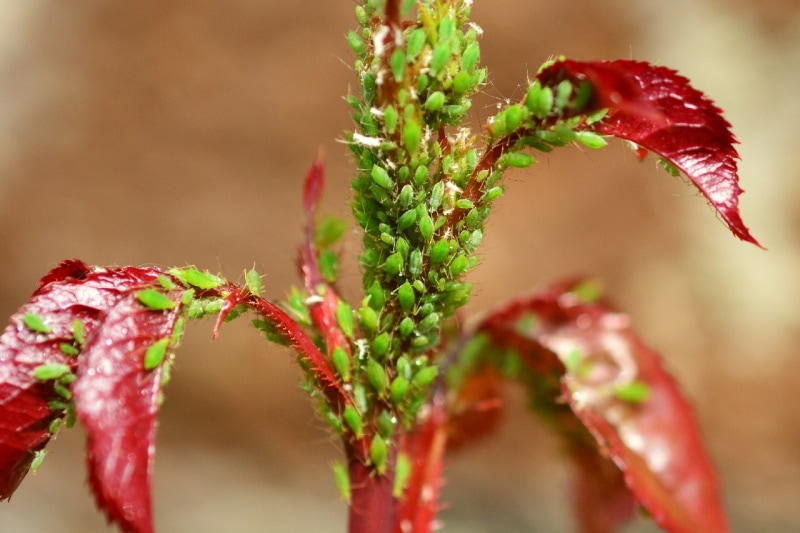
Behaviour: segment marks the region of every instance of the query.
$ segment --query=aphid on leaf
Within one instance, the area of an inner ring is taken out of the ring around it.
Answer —
[[[245,272],[245,280],[248,291],[252,294],[258,296],[263,289],[263,286],[261,277],[255,269],[251,269]]]
[[[159,274],[157,279],[162,288],[170,291],[176,289],[176,286],[169,277],[163,274]]]
[[[66,355],[72,357],[79,356],[80,350],[70,343],[59,343],[59,350]]]
[[[143,360],[143,366],[144,370],[149,371],[159,367],[164,360],[170,340],[169,338],[163,338],[150,345],[145,353]]]
[[[650,395],[650,388],[646,383],[639,381],[633,381],[622,385],[615,387],[613,393],[616,398],[629,403],[641,403],[647,400]]]
[[[174,301],[162,293],[152,288],[146,288],[136,294],[137,299],[145,306],[149,309],[159,311],[173,309],[176,305]]]
[[[23,317],[23,322],[27,329],[35,333],[47,334],[52,331],[50,327],[46,325],[43,318],[39,315],[34,313],[26,313]]]
[[[47,363],[35,367],[32,374],[35,379],[41,381],[46,381],[55,380],[61,378],[67,374],[71,373],[71,369],[69,365],[58,363]]]
[[[73,337],[75,341],[79,346],[84,346],[85,342],[84,324],[81,320],[76,318],[72,323],[72,327]]]
[[[192,286],[202,290],[207,290],[216,288],[223,284],[224,280],[207,272],[201,272],[193,268],[188,267],[180,269],[179,268],[171,269],[168,273],[182,281],[184,284]]]

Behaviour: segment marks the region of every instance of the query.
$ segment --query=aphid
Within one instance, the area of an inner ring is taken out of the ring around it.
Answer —
[[[371,344],[372,351],[373,355],[377,358],[383,358],[388,351],[391,343],[391,338],[388,332],[383,332],[374,338]]]
[[[76,318],[72,323],[72,327],[73,337],[75,341],[79,346],[83,346],[85,343],[85,333],[84,324],[81,320]]]
[[[398,454],[395,466],[395,476],[393,488],[393,496],[397,499],[401,499],[406,486],[410,477],[411,471],[411,462],[408,456],[403,453]]]
[[[337,305],[336,312],[336,317],[339,327],[344,335],[349,338],[353,338],[355,334],[355,328],[352,308],[347,303],[342,300],[340,300]]]
[[[176,305],[174,301],[162,293],[152,288],[146,288],[136,294],[136,298],[146,307],[152,310],[159,311],[173,309]]]
[[[334,367],[344,383],[349,382],[351,376],[350,357],[345,350],[338,346],[332,351],[331,357]]]
[[[402,214],[397,220],[397,227],[398,231],[402,231],[412,226],[416,222],[417,218],[417,213],[416,209],[409,209]]]
[[[170,340],[169,338],[163,338],[150,345],[145,353],[143,360],[143,366],[144,370],[149,371],[159,367],[164,360]]]
[[[398,326],[398,331],[402,337],[406,337],[412,333],[415,325],[413,319],[409,317],[405,317]]]
[[[399,252],[395,252],[388,257],[387,258],[384,264],[384,269],[387,274],[392,277],[399,276],[403,271],[404,263],[404,259],[403,254]]]
[[[422,28],[418,28],[412,32],[408,39],[408,42],[406,48],[406,59],[410,62],[415,60],[422,50],[426,40],[425,30]],[[406,0],[403,3],[408,4],[413,2]]]
[[[405,313],[409,313],[413,308],[416,302],[415,292],[411,284],[407,281],[398,288],[397,298],[401,308]]]
[[[421,249],[415,249],[410,252],[408,264],[409,277],[413,278],[417,278],[420,274],[422,270],[423,257]]]
[[[349,473],[346,466],[340,461],[335,461],[332,466],[335,481],[341,497],[349,505],[351,498],[351,487]]]
[[[462,199],[457,200],[455,204],[456,207],[460,209],[470,209],[474,208],[474,204],[470,199],[464,198],[460,198]]]
[[[573,89],[571,82],[568,80],[564,80],[556,87],[555,102],[555,106],[559,111],[564,109],[568,103]]]
[[[532,165],[536,161],[530,154],[519,152],[505,152],[499,159],[498,164],[505,166],[519,168],[526,168]]]
[[[223,284],[224,280],[207,272],[201,272],[193,268],[187,268],[179,269],[171,269],[168,273],[181,280],[185,284],[204,290],[213,289],[218,287]]]
[[[402,376],[397,376],[391,383],[389,392],[389,396],[393,404],[398,405],[402,402],[408,390],[409,384],[408,380]]]
[[[466,71],[474,70],[478,62],[480,54],[479,46],[477,42],[471,42],[464,50],[461,56],[461,70]]]
[[[370,445],[370,458],[377,471],[381,474],[385,473],[388,454],[388,447],[384,439],[378,434],[374,436]]]
[[[395,81],[400,82],[402,81],[405,70],[406,58],[404,50],[401,48],[395,48],[390,58],[389,64]]]
[[[433,383],[438,373],[438,368],[434,366],[427,366],[416,372],[412,378],[411,383],[416,387],[420,389],[424,389]]]
[[[438,313],[433,312],[424,318],[419,322],[418,327],[419,331],[423,333],[427,333],[433,330],[439,326],[440,318]]]
[[[47,363],[35,367],[32,374],[34,378],[39,381],[46,381],[55,380],[61,378],[67,374],[71,373],[71,369],[69,365],[58,363]]]
[[[382,364],[370,358],[367,363],[366,372],[367,378],[370,384],[380,397],[386,394],[389,384],[387,375],[385,369]]]
[[[398,203],[401,207],[408,208],[411,204],[413,200],[414,190],[410,184],[405,184],[401,190],[398,196]],[[402,168],[407,168],[406,166]]]
[[[70,343],[59,343],[59,350],[66,355],[73,357],[79,355],[80,350]]]
[[[444,104],[446,100],[445,94],[440,91],[436,91],[430,94],[429,94],[424,104],[424,108],[428,111],[433,112],[440,110]]]
[[[251,294],[255,295],[259,295],[263,288],[262,280],[260,275],[253,268],[245,272],[245,280],[247,288]]]
[[[613,393],[616,398],[629,403],[641,403],[647,400],[650,395],[650,388],[646,383],[639,381],[631,381],[631,382],[615,387]]]
[[[379,323],[379,318],[377,312],[369,306],[364,306],[359,309],[359,323],[363,331],[369,335],[373,334],[377,331]]]
[[[44,460],[48,450],[42,449],[34,452],[34,456],[30,466],[31,473],[36,474],[38,470],[41,466]]]
[[[352,430],[355,437],[360,439],[363,435],[363,424],[360,415],[352,405],[348,404],[345,407],[342,413],[343,418],[348,427]]]
[[[417,123],[413,118],[407,119],[403,127],[402,134],[402,138],[403,144],[406,150],[412,157],[416,155],[419,149],[419,145],[422,137],[422,129],[418,122]]]
[[[162,287],[166,290],[172,290],[176,289],[176,286],[171,279],[167,276],[163,274],[158,274],[157,280]]]
[[[503,186],[497,186],[487,190],[483,195],[480,201],[482,203],[487,203],[492,201],[498,198],[503,194],[504,190]]]
[[[27,329],[35,333],[47,334],[52,331],[50,327],[46,325],[43,318],[39,315],[34,313],[26,313],[23,317],[23,322]]]
[[[390,190],[394,187],[394,183],[386,170],[382,167],[378,165],[373,165],[371,172],[371,176],[375,184],[384,189]]]
[[[441,206],[444,193],[444,182],[439,181],[432,188],[428,202],[431,210],[435,211]]]

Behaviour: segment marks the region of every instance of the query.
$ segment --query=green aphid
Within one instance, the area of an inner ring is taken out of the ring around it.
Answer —
[[[552,110],[554,102],[554,97],[552,89],[548,87],[542,87],[537,80],[530,87],[527,94],[525,103],[527,108],[537,117],[542,119],[548,116]]]
[[[34,313],[26,313],[23,317],[23,322],[26,328],[34,333],[47,334],[51,332],[52,330],[45,322],[43,318],[39,315]]]
[[[498,164],[507,167],[522,168],[526,168],[532,165],[536,161],[530,154],[519,152],[505,152],[499,159]]]
[[[504,192],[504,188],[501,186],[497,186],[489,189],[484,193],[480,201],[482,203],[486,203],[491,202],[495,200],[501,196]]]
[[[466,270],[468,266],[468,259],[466,255],[460,254],[453,259],[448,268],[448,272],[452,278],[456,278],[462,274]]]
[[[73,337],[75,341],[79,346],[83,346],[85,343],[85,332],[84,323],[79,319],[75,319],[72,323],[72,329]]]
[[[255,269],[251,269],[245,272],[245,280],[246,286],[249,292],[254,295],[259,295],[263,289],[263,285],[261,277]]]
[[[344,383],[348,383],[351,378],[351,364],[350,357],[345,350],[338,346],[332,351],[331,357],[334,367]]]
[[[373,359],[367,360],[366,373],[367,379],[369,383],[379,396],[384,396],[388,389],[389,384],[385,368],[382,364]]]
[[[390,233],[382,232],[379,237],[380,241],[388,245],[393,246],[395,243],[395,239],[392,235],[388,234]]]
[[[412,378],[411,383],[416,387],[420,389],[424,389],[431,385],[436,378],[439,369],[435,366],[427,366],[416,372]]]
[[[359,309],[359,323],[362,329],[366,334],[371,335],[377,332],[379,324],[379,318],[377,312],[369,306],[364,306]]]
[[[390,399],[395,406],[401,404],[405,397],[409,387],[409,382],[404,376],[397,376],[391,383],[389,393]]]
[[[647,400],[650,396],[651,391],[649,386],[645,383],[640,381],[631,381],[633,382],[618,386],[614,389],[613,393],[616,398],[629,403],[641,403]]]
[[[424,294],[427,290],[427,288],[424,282],[420,279],[416,279],[412,284],[412,285],[417,293]]]
[[[438,313],[433,312],[428,315],[419,322],[418,326],[419,332],[426,334],[434,330],[439,327],[440,317]]]
[[[404,50],[401,48],[395,48],[390,58],[389,63],[393,76],[396,82],[401,82],[405,71],[406,59]]]
[[[362,58],[366,55],[367,51],[367,46],[359,35],[354,31],[350,31],[346,37],[348,44],[353,51],[358,57]]]
[[[596,123],[600,121],[608,115],[609,109],[605,108],[598,111],[594,112],[590,114],[585,117],[585,122],[588,126]]]
[[[416,222],[417,218],[417,213],[416,209],[409,209],[402,214],[397,220],[397,227],[398,231],[403,231],[408,228],[412,226]]]
[[[446,16],[440,21],[438,29],[438,37],[440,41],[450,40],[453,36],[455,29],[455,25],[453,21],[450,17]]]
[[[60,363],[47,363],[38,366],[34,369],[32,374],[34,378],[39,381],[44,381],[57,380],[70,373],[72,368],[68,365]]]
[[[367,293],[369,297],[369,306],[373,308],[376,311],[380,311],[385,304],[386,297],[383,289],[380,284],[375,280],[370,286]]]
[[[361,416],[358,412],[352,405],[347,404],[343,410],[342,416],[346,424],[351,430],[357,439],[363,437],[363,424]]]
[[[410,34],[406,48],[406,59],[410,62],[415,60],[422,50],[426,41],[426,36],[424,28],[417,28]]]
[[[391,343],[391,335],[387,332],[383,332],[377,336],[372,340],[371,347],[373,356],[377,358],[381,359],[388,353]]]
[[[418,165],[414,173],[414,182],[416,186],[421,186],[427,181],[428,177],[428,170],[427,166],[423,165]]]
[[[417,76],[416,85],[416,90],[417,94],[424,94],[427,90],[430,83],[430,78],[426,74],[422,73]],[[410,118],[414,114],[408,112],[408,107],[407,109],[406,118]]]
[[[437,242],[431,247],[430,254],[430,261],[432,266],[436,266],[440,264],[445,261],[449,254],[450,250],[450,243],[446,238]]]
[[[184,284],[192,286],[202,290],[207,290],[216,288],[225,283],[223,279],[207,272],[201,272],[193,268],[185,268],[181,269],[171,269],[168,273],[181,280]]]
[[[572,94],[573,89],[572,84],[569,80],[564,80],[556,87],[555,100],[555,106],[559,111],[564,109],[567,105]]]
[[[432,75],[436,76],[444,69],[451,56],[451,48],[449,42],[440,42],[434,49],[429,67]]]
[[[464,244],[464,249],[469,253],[474,252],[479,246],[482,241],[483,237],[483,233],[481,229],[476,229],[470,233],[469,237]]]
[[[163,274],[158,274],[157,280],[163,289],[168,290],[168,291],[175,290],[176,286],[172,280],[167,276]]]
[[[77,347],[70,343],[59,343],[59,350],[66,355],[72,357],[79,355],[80,351]]]
[[[388,105],[384,110],[384,126],[387,133],[391,135],[395,133],[397,127],[397,123],[398,117],[397,112],[394,106]]]
[[[415,292],[411,284],[407,281],[398,288],[397,296],[399,305],[405,313],[409,313],[413,308],[416,302]]]
[[[53,384],[53,389],[56,394],[60,397],[68,402],[72,400],[72,395],[68,387],[57,380]]]
[[[423,259],[423,255],[421,249],[415,249],[410,252],[408,262],[408,271],[409,275],[412,279],[416,279],[420,275],[422,271]]]
[[[422,128],[418,122],[412,118],[406,121],[403,127],[402,134],[402,139],[403,145],[408,153],[413,157],[418,153],[420,142],[422,138]]]
[[[394,189],[394,183],[388,173],[386,169],[378,165],[374,165],[371,170],[371,176],[375,184],[384,189],[389,190]]]
[[[587,81],[581,81],[578,85],[575,91],[575,95],[571,103],[571,107],[577,110],[581,110],[589,104],[592,98],[594,90],[592,84]]]
[[[468,72],[474,69],[477,65],[480,55],[480,49],[477,42],[471,42],[464,50],[461,56],[461,70]]]
[[[355,334],[355,327],[352,308],[347,303],[342,300],[340,300],[337,305],[336,312],[336,317],[338,325],[344,335],[349,338],[353,338]]]
[[[331,250],[325,250],[320,253],[318,260],[320,272],[324,280],[331,284],[335,283],[338,277],[339,265],[339,260],[337,254]]]
[[[147,371],[153,370],[161,365],[166,355],[170,340],[169,338],[163,338],[150,345],[145,353],[143,360],[143,368]]]
[[[431,344],[431,341],[429,337],[425,335],[418,335],[413,337],[411,341],[411,347],[418,351],[424,350],[429,348]]]
[[[396,252],[400,253],[404,260],[407,258],[410,250],[410,246],[408,241],[402,237],[397,237],[395,244],[395,248]]]
[[[336,485],[342,499],[344,501],[348,504],[350,503],[352,494],[349,473],[347,467],[340,461],[335,461],[332,466],[332,469]]]
[[[348,225],[346,221],[335,216],[331,215],[325,215],[318,223],[314,232],[314,244],[319,248],[326,248],[331,246],[343,238],[346,233]]]
[[[34,452],[34,456],[31,462],[30,469],[31,473],[36,474],[43,462],[48,450],[42,449]]]
[[[386,470],[388,453],[388,447],[384,439],[379,434],[374,436],[371,443],[369,452],[371,461],[379,474],[384,474]]]
[[[460,198],[462,199],[457,200],[455,204],[456,207],[460,209],[470,209],[474,208],[474,204],[470,199],[464,198]]]
[[[401,453],[398,454],[395,466],[395,475],[393,489],[393,497],[399,500],[401,499],[406,486],[410,478],[412,466],[408,455]]]
[[[170,340],[170,345],[177,346],[180,342],[183,336],[185,329],[185,325],[186,321],[184,317],[181,317],[176,320]]]
[[[460,71],[453,77],[452,90],[456,95],[462,95],[470,89],[471,85],[471,76],[466,72]]]
[[[271,342],[284,346],[288,346],[290,342],[283,332],[271,323],[261,319],[253,319],[251,323],[255,328],[264,333],[265,337]],[[174,333],[172,343],[175,344]]]
[[[557,135],[562,144],[566,144],[572,141],[576,140],[577,132],[572,128],[565,124],[558,124],[554,129],[555,134]]]
[[[444,183],[440,181],[435,184],[431,190],[430,196],[428,202],[430,209],[434,211],[438,209],[442,203],[443,198],[444,194]]]
[[[355,14],[360,26],[367,27],[369,24],[370,19],[365,9],[362,5],[357,5],[355,9]]]
[[[666,159],[660,158],[658,162],[663,169],[669,174],[674,177],[679,177],[681,174],[681,172],[676,166]]]
[[[396,420],[393,414],[386,410],[382,410],[377,419],[377,426],[379,434],[386,439],[390,439],[394,431]]]
[[[387,257],[385,262],[383,268],[388,275],[392,277],[396,277],[400,275],[403,271],[404,265],[404,260],[403,256],[400,252],[396,252]]]
[[[398,331],[402,337],[407,337],[413,332],[415,325],[413,319],[409,317],[405,317],[398,326]]]
[[[361,412],[367,412],[369,406],[369,402],[366,388],[364,384],[359,382],[353,383],[353,400],[356,408]]]
[[[182,292],[181,297],[181,301],[182,305],[187,306],[193,302],[195,294],[194,289],[187,289]]]
[[[414,196],[414,188],[409,184],[405,184],[402,188],[398,196],[397,202],[400,206],[404,208],[408,208],[411,204],[413,200]]]
[[[446,100],[445,94],[441,91],[435,91],[429,95],[425,102],[424,107],[427,111],[434,112],[440,110],[444,104]]]

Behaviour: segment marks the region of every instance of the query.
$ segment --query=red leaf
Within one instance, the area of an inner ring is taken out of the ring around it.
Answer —
[[[577,418],[597,440],[601,454],[608,454],[623,473],[625,482],[639,502],[662,528],[677,533],[726,532],[727,528],[719,496],[716,475],[704,449],[691,408],[661,364],[658,355],[647,348],[630,330],[627,317],[612,311],[605,305],[585,303],[561,286],[539,296],[517,300],[493,313],[480,327],[493,335],[495,343],[515,346],[526,364],[531,359],[538,361],[536,370],[556,371],[562,383],[563,398]],[[602,509],[619,498],[614,492],[612,486],[607,493],[594,487],[585,494],[611,499],[603,502]],[[575,435],[574,422],[564,418],[562,412],[560,418],[552,418],[566,435]],[[626,393],[634,396],[645,389],[650,393],[646,399],[622,399]],[[557,371],[559,365],[548,361],[547,351],[559,358],[564,371]],[[558,397],[550,396],[552,405],[557,406]],[[608,524],[617,520],[610,515]]]
[[[139,533],[152,532],[151,486],[152,465],[155,451],[155,420],[160,400],[163,366],[147,372],[143,367],[145,351],[158,340],[170,337],[178,316],[179,305],[169,312],[148,310],[138,301],[134,293],[128,293],[107,313],[102,328],[87,346],[74,388],[76,412],[88,435],[87,453],[90,484],[100,507],[104,509],[110,521],[121,524],[122,530]]]
[[[703,94],[692,87],[687,79],[668,68],[630,60],[586,62],[567,60],[558,62],[542,71],[538,77],[543,85],[553,86],[566,77],[576,82],[589,81],[594,89],[593,99],[581,112],[609,108],[608,117],[591,127],[599,132],[630,141],[663,157],[684,173],[709,201],[736,237],[760,246],[741,220],[738,207],[738,197],[743,192],[738,183],[737,166],[738,154],[733,145],[737,142],[730,130],[730,124],[722,117],[720,109]]]
[[[65,416],[63,409],[52,412],[47,403],[56,397],[53,382],[37,382],[32,375],[33,369],[45,363],[67,363],[78,376],[71,386],[76,412],[88,435],[89,478],[99,506],[126,532],[152,532],[150,494],[150,466],[153,450],[153,432],[161,375],[161,365],[150,371],[144,371],[143,358],[146,349],[156,341],[171,335],[180,305],[167,312],[147,309],[136,297],[142,288],[155,286],[160,270],[135,268],[91,269],[81,262],[74,260],[65,262],[45,276],[30,301],[16,313],[0,339],[0,487],[3,499],[9,497],[27,471],[34,451],[44,447],[51,435],[48,428],[53,419]],[[37,328],[38,332],[25,325],[25,315],[40,316],[46,328]],[[65,355],[61,345],[68,345],[80,351],[77,357]],[[75,319],[82,324],[83,335],[75,334]],[[171,295],[177,302],[180,292]]]

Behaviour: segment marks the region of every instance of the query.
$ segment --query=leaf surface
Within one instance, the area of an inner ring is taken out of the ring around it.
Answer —
[[[737,141],[730,130],[730,124],[722,117],[721,110],[705,95],[692,87],[687,79],[671,69],[639,61],[625,60],[584,62],[564,59],[546,68],[536,78],[544,85],[553,87],[565,79],[578,83],[589,81],[593,88],[593,97],[579,112],[589,112],[605,108],[609,110],[607,118],[589,127],[595,131],[630,141],[659,155],[683,172],[708,200],[735,236],[742,240],[761,246],[744,224],[739,213],[738,199],[743,190],[738,186],[737,163],[739,157],[734,145]]]
[[[582,477],[578,481],[579,514],[585,531],[610,531],[629,514],[630,508],[620,490],[619,478],[596,466],[606,456],[613,460],[636,499],[664,530],[678,533],[725,532],[727,528],[715,473],[702,443],[692,410],[673,379],[663,368],[658,355],[643,344],[630,329],[628,318],[599,303],[587,303],[570,291],[573,285],[554,288],[540,295],[516,300],[492,313],[481,325],[481,329],[491,334],[496,346],[513,349],[518,356],[540,412],[567,438]],[[586,453],[586,429],[597,443],[598,458]],[[636,390],[648,392],[645,396],[631,394]]]
[[[58,395],[53,381],[40,382],[33,377],[34,369],[44,364],[66,364],[76,374],[70,390],[77,416],[86,429],[88,441],[89,479],[99,507],[126,532],[151,533],[150,473],[154,447],[154,424],[161,382],[162,364],[147,372],[142,361],[147,348],[160,339],[170,337],[180,308],[180,290],[170,294],[176,305],[169,311],[148,309],[136,295],[142,290],[157,287],[161,271],[153,268],[132,268],[91,269],[79,260],[64,262],[41,279],[39,287],[28,303],[16,313],[0,339],[0,494],[7,499],[28,471],[35,451],[43,448],[51,436],[52,422],[66,415],[68,399]],[[36,332],[24,324],[24,316],[39,316],[46,328]],[[63,345],[70,346],[75,353],[67,355]],[[53,400],[60,401],[55,409]]]

